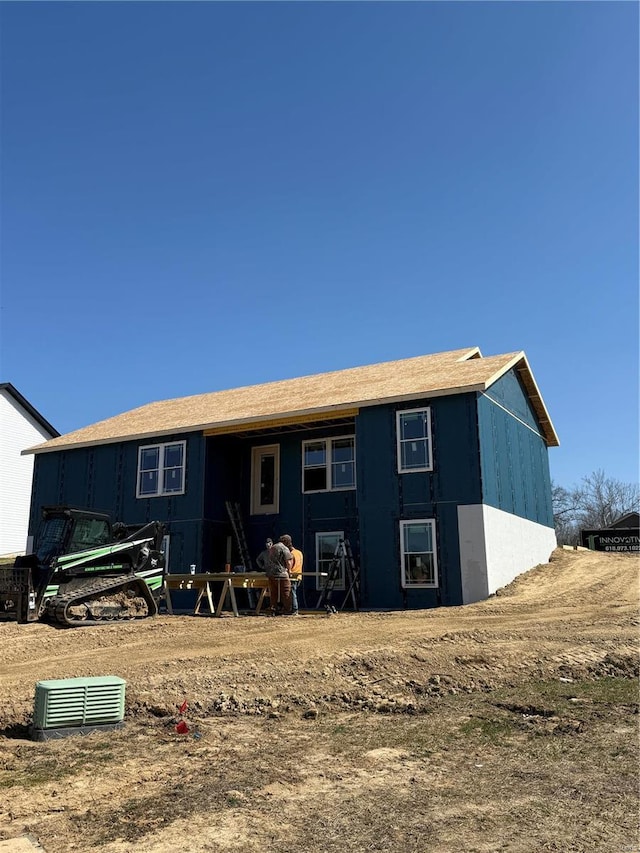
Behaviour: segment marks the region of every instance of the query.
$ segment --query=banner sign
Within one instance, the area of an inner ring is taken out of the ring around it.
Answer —
[[[581,531],[581,545],[592,550],[610,552],[636,552],[640,551],[640,529],[636,528],[608,528],[610,529],[590,530],[585,530]]]

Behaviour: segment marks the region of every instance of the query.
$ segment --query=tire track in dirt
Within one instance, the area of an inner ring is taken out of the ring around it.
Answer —
[[[30,705],[36,680],[109,674],[121,676],[136,689],[162,694],[156,683],[160,677],[171,697],[191,678],[209,682],[213,686],[243,681],[243,673],[258,665],[273,684],[266,693],[277,692],[279,673],[286,673],[289,681],[309,682],[329,663],[334,666],[346,653],[361,660],[406,658],[419,649],[424,655],[423,669],[436,668],[450,672],[462,667],[456,660],[484,656],[485,667],[508,667],[520,673],[539,662],[556,666],[568,645],[573,647],[578,629],[589,660],[593,654],[601,658],[618,645],[631,649],[635,639],[634,620],[637,616],[637,560],[627,555],[607,555],[556,550],[552,562],[535,568],[489,599],[474,605],[423,611],[344,613],[329,617],[319,613],[294,619],[166,616],[131,624],[62,630],[43,624],[28,625],[0,624],[0,683],[18,705]]]

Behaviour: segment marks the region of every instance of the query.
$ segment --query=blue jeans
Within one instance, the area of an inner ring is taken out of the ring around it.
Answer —
[[[291,583],[291,593],[292,609],[292,613],[298,613],[298,607],[297,588],[299,581],[292,578]]]

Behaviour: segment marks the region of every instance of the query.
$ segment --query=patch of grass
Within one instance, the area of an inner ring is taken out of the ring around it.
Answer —
[[[0,773],[0,788],[11,788],[18,787],[26,789],[56,781],[75,772],[69,768],[61,768],[57,760],[50,758],[45,758],[38,760],[32,761],[29,766],[20,771],[13,770],[9,773]]]
[[[601,724],[607,719],[626,719],[629,727],[637,728],[637,686],[634,680],[625,678],[604,678],[596,680],[566,683],[555,680],[529,682],[523,685],[505,687],[485,694],[468,694],[443,697],[438,706],[438,713],[418,718],[401,716],[384,717],[368,714],[345,715],[338,721],[335,714],[313,723],[330,754],[348,759],[373,749],[386,748],[404,750],[418,760],[428,758],[438,751],[462,748],[469,752],[489,746],[500,753],[518,747],[531,756],[544,754],[549,760],[560,760],[572,755],[578,760],[593,747],[593,737],[606,740],[607,735]],[[608,751],[627,759],[627,746],[613,743]]]
[[[638,682],[634,679],[619,677],[604,677],[598,679],[581,681],[571,684],[561,684],[564,688],[570,688],[566,691],[578,698],[587,698],[593,701],[620,704],[633,704],[637,706],[640,698]]]
[[[568,683],[557,680],[549,681],[531,681],[515,688],[511,687],[494,690],[486,698],[496,706],[503,707],[510,702],[524,709],[552,711],[559,715],[571,708],[573,712],[589,703],[595,703],[616,706],[638,706],[639,695],[637,682],[633,679],[618,677],[605,677],[600,679],[575,681]]]
[[[472,717],[469,721],[462,723],[459,730],[461,734],[466,736],[477,737],[493,742],[503,741],[504,738],[516,734],[516,729],[513,723],[506,719],[485,718],[479,717]]]
[[[56,782],[85,771],[88,765],[95,770],[101,766],[108,766],[114,759],[114,743],[106,739],[100,741],[73,735],[73,749],[66,750],[61,741],[44,742],[35,747],[26,748],[21,745],[16,748],[15,753],[16,761],[20,768],[9,771],[0,771],[0,789],[18,788],[30,789]]]

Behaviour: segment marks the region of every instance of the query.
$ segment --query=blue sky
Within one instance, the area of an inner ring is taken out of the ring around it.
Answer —
[[[1,3],[1,322],[0,381],[9,381],[62,433],[148,402],[475,345],[486,355],[525,349],[562,445],[550,451],[552,478],[568,487],[598,468],[627,483],[638,479],[638,4],[613,2],[257,3]]]

